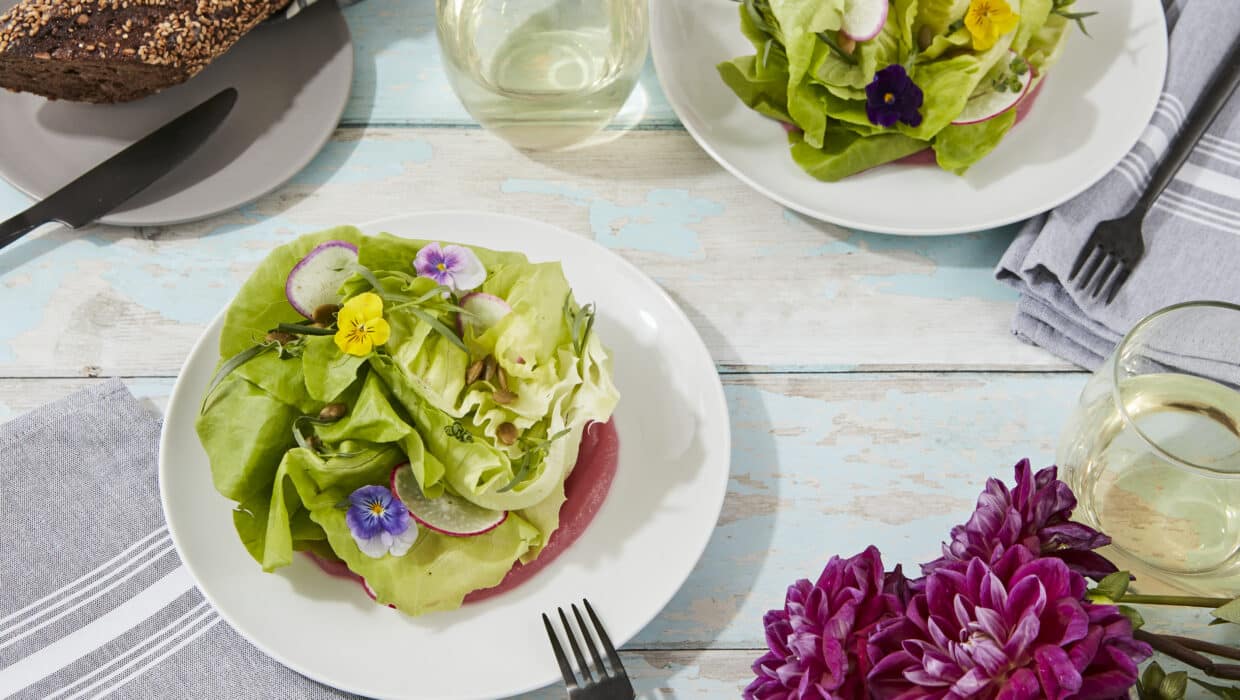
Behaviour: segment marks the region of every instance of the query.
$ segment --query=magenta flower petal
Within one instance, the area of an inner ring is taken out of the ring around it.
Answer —
[[[923,566],[926,575],[952,561],[968,561],[976,557],[988,563],[996,563],[1011,547],[1025,547],[1035,554],[1062,559],[1073,571],[1097,580],[1117,570],[1115,566],[1092,551],[1111,542],[1104,534],[1069,520],[1077,502],[1069,487],[1057,478],[1057,468],[1049,467],[1034,473],[1028,460],[1023,460],[1014,467],[1016,483],[1011,490],[998,479],[990,479],[979,497],[976,509],[965,524],[954,527],[951,532],[951,541],[943,545],[943,556]]]
[[[867,650],[873,664],[868,678],[871,695],[878,700],[979,698],[983,700],[1049,698],[1059,700],[1112,699],[1137,680],[1137,663],[1151,655],[1149,648],[1133,639],[1131,627],[1114,606],[1097,606],[1083,601],[1084,579],[1056,558],[1041,558],[1025,546],[1013,546],[991,564],[981,558],[945,563],[929,572],[922,591],[912,597],[903,615],[876,627]],[[1111,695],[1086,695],[1086,689],[1107,692]]]
[[[798,581],[788,588],[783,610],[770,610],[764,617],[768,650],[752,667],[756,677],[745,690],[745,698],[765,700],[776,698],[862,698],[871,664],[867,649],[871,632],[884,622],[893,618],[903,610],[907,602],[891,591],[906,589],[906,585],[885,572],[877,549],[871,547],[850,559],[831,558],[815,584],[807,580]]]

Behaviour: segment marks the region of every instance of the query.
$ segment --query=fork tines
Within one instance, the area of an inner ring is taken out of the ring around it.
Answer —
[[[570,606],[576,622],[576,632],[563,608],[557,608],[559,618],[581,677],[580,682],[560,642],[556,629],[548,615],[544,613],[542,617],[547,635],[571,698],[589,699],[634,698],[634,692],[618,654],[608,635],[588,601],[583,599],[584,606],[592,624],[593,634],[575,603]],[[583,653],[579,638],[583,640],[593,663],[588,663]],[[610,668],[606,665],[595,641],[595,635],[606,655]]]

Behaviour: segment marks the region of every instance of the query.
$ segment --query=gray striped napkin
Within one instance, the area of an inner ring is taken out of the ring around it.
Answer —
[[[129,393],[118,379],[90,387],[0,426],[0,698],[296,698],[340,698],[346,695],[293,673],[254,648],[227,625],[202,597],[172,546],[160,506],[156,474],[160,420]]]
[[[1022,292],[1013,328],[1015,335],[1086,368],[1096,368],[1124,335],[1139,319],[1165,306],[1189,300],[1220,300],[1240,303],[1240,288],[1235,271],[1240,268],[1240,93],[1234,96],[1147,218],[1145,230],[1146,255],[1110,306],[1063,284],[1076,258],[1098,221],[1113,218],[1128,210],[1140,195],[1154,167],[1240,31],[1240,3],[1209,0],[1175,0],[1168,9],[1170,36],[1170,63],[1165,87],[1154,118],[1139,142],[1114,171],[1084,193],[1048,214],[1031,219],[1020,231],[998,266],[996,276]]]

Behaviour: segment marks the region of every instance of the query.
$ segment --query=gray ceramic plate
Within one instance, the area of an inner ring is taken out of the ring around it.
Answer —
[[[41,199],[162,124],[228,86],[237,87],[240,97],[232,113],[213,135],[192,157],[101,222],[121,226],[163,225],[199,219],[239,207],[277,188],[304,167],[329,139],[345,108],[353,73],[353,52],[348,27],[334,3],[318,2],[291,20],[257,28],[199,75],[184,84],[126,105],[95,105],[50,101],[29,94],[0,93],[0,176],[32,198]],[[0,0],[0,9],[8,9],[16,0]]]

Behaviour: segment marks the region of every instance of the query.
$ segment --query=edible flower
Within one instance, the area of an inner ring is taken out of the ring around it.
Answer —
[[[1013,12],[1005,0],[972,0],[964,18],[964,23],[972,37],[973,47],[977,50],[987,50],[994,46],[1000,37],[1015,29],[1019,23],[1019,15]]]
[[[876,73],[873,79],[865,89],[867,98],[866,105],[866,113],[870,122],[883,127],[890,127],[899,122],[915,127],[922,123],[922,116],[920,112],[924,97],[923,92],[909,76],[904,67],[899,64],[892,64]]]
[[[486,269],[473,251],[465,247],[456,245],[441,246],[437,243],[430,243],[419,251],[414,262],[414,266],[419,276],[428,277],[456,292],[468,291],[478,287],[485,281],[487,274]]]
[[[1053,466],[1034,472],[1027,458],[1015,465],[1015,486],[1010,488],[998,479],[989,479],[977,502],[976,510],[965,524],[954,527],[951,532],[951,541],[943,546],[942,557],[923,566],[923,572],[928,573],[951,562],[966,562],[977,556],[987,563],[993,563],[1012,547],[1024,547],[1036,555],[1060,559],[1072,570],[1084,576],[1099,580],[1117,570],[1113,564],[1093,550],[1110,544],[1110,538],[1088,526],[1070,520],[1077,501],[1069,486],[1057,478],[1057,468]]]
[[[383,299],[373,292],[366,292],[349,299],[339,311],[337,315],[338,330],[334,336],[335,342],[343,353],[358,356],[366,356],[376,347],[386,343],[390,335],[390,327],[387,321],[382,318],[383,310]]]
[[[380,558],[390,553],[394,556],[403,556],[410,549],[417,537],[418,530],[406,506],[398,499],[394,498],[389,490],[383,486],[371,485],[356,489],[349,497],[346,521],[354,540],[361,551],[369,557]]]
[[[1125,697],[1138,678],[1138,663],[1153,655],[1150,646],[1133,638],[1132,625],[1116,606],[1085,602],[1086,582],[1057,558],[1041,558],[1023,547],[1014,547],[991,565],[979,558],[938,568],[925,579],[923,591],[913,596],[904,614],[881,624],[871,639],[868,651],[873,667],[868,676],[868,689],[875,700],[954,700],[960,698],[1019,700],[1076,700]]]

